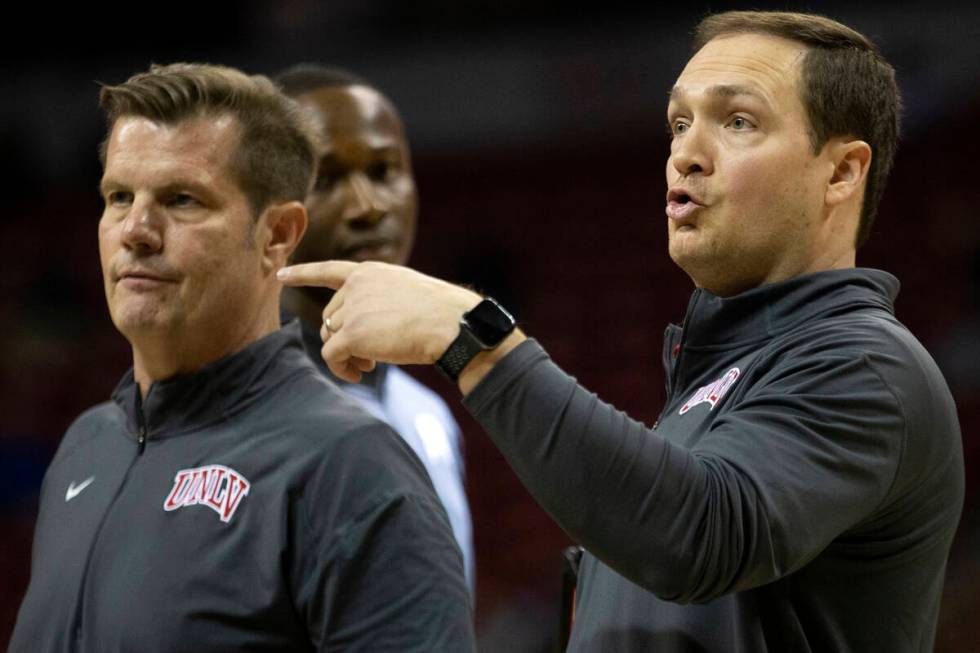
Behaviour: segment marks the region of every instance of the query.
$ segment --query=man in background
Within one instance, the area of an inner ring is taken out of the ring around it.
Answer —
[[[278,271],[286,262],[306,230],[305,200],[314,173],[314,138],[302,111],[269,80],[215,65],[156,66],[100,93],[108,124],[100,189],[105,205],[98,231],[106,298],[113,323],[132,346],[133,365],[108,400],[83,414],[70,426],[44,478],[34,540],[30,583],[9,646],[13,653],[140,651],[474,651],[471,604],[460,555],[444,513],[422,467],[399,437],[320,376],[305,355],[297,326],[280,328]]]
[[[298,263],[330,259],[383,262],[404,265],[409,259],[415,237],[418,208],[418,199],[404,126],[393,103],[377,89],[348,71],[314,64],[300,64],[280,73],[276,78],[285,93],[310,110],[318,129],[317,172],[312,190],[306,199],[309,227],[291,260]],[[325,288],[288,288],[283,293],[284,312],[300,317],[305,348],[320,371],[400,434],[422,460],[450,520],[455,537],[463,553],[468,583],[473,591],[475,572],[471,519],[464,487],[464,469],[460,431],[447,406],[439,397],[396,366],[383,364],[364,376],[360,384],[352,384],[332,374],[320,355],[321,309],[333,293]]]

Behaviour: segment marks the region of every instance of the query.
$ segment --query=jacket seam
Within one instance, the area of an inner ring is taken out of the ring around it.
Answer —
[[[879,511],[892,495],[898,482],[903,467],[905,462],[908,443],[908,424],[907,413],[904,405],[899,397],[881,375],[867,354],[863,354],[861,358],[870,371],[871,371],[894,400],[899,409],[899,412],[902,418],[902,435],[898,461],[895,467],[895,472],[891,482],[887,490],[879,503],[875,508],[875,512]]]

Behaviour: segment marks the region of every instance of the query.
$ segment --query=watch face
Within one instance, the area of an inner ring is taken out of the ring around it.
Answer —
[[[515,326],[514,318],[504,309],[491,298],[486,298],[464,316],[472,332],[485,347],[494,347],[510,333]]]

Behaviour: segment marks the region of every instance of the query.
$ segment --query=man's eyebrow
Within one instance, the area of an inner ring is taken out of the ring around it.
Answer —
[[[160,196],[174,195],[187,192],[195,195],[204,200],[210,199],[215,197],[215,189],[206,182],[188,177],[179,177],[154,190]]]
[[[160,190],[164,192],[170,192],[184,188],[190,190],[208,190],[208,183],[204,180],[188,176],[180,176],[175,178],[160,186]],[[127,187],[126,183],[117,180],[116,178],[106,175],[100,181],[99,186],[100,190],[109,187]]]
[[[765,97],[758,91],[751,87],[743,85],[731,84],[719,84],[708,87],[705,92],[709,95],[716,97],[726,97],[747,96],[754,97],[762,101],[766,101]],[[682,87],[678,86],[674,86],[668,93],[669,100],[681,100],[685,97],[686,93]]]
[[[371,144],[367,147],[369,154],[373,157],[389,157],[395,155],[400,155],[401,149],[396,142],[381,142],[383,143]],[[319,162],[335,163],[339,161],[340,157],[331,145],[322,149],[318,158]]]
[[[110,177],[103,177],[100,181],[98,188],[99,193],[103,195],[111,188],[116,189],[120,188],[122,185]]]

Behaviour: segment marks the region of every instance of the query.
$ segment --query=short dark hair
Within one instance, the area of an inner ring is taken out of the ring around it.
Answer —
[[[708,16],[696,26],[693,46],[695,52],[717,37],[741,33],[758,33],[780,37],[801,43],[809,48],[802,61],[801,82],[802,101],[809,117],[811,142],[816,154],[832,137],[851,136],[868,142],[873,151],[856,238],[856,246],[860,247],[868,239],[886,181],[892,167],[900,133],[901,99],[893,67],[885,61],[876,45],[862,34],[836,21],[819,15],[785,12],[732,11]]]
[[[240,126],[240,139],[232,164],[232,171],[249,201],[255,219],[273,202],[304,200],[313,182],[315,163],[315,132],[307,116],[295,102],[280,92],[268,78],[260,75],[251,76],[233,68],[199,63],[176,63],[168,65],[152,65],[148,71],[134,75],[121,85],[101,85],[100,104],[107,117],[107,136],[100,148],[100,157],[104,166],[108,139],[116,121],[123,116],[137,116],[172,125],[197,117],[228,114],[236,118]]]
[[[301,63],[292,66],[282,71],[275,76],[275,80],[285,94],[294,97],[325,87],[350,86],[360,85],[375,88],[371,84],[361,77],[347,70],[342,68],[313,63]]]

